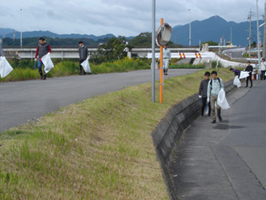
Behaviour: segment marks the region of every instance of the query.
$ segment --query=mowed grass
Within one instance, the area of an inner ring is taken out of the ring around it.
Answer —
[[[38,121],[14,128],[0,134],[0,140],[2,144],[0,148],[0,199],[91,199],[96,200],[109,199],[119,199],[123,200],[136,199],[168,199],[167,190],[162,175],[160,165],[157,159],[151,136],[152,132],[171,107],[175,104],[192,95],[198,91],[199,83],[203,79],[204,69],[194,74],[167,79],[164,85],[164,104],[158,103],[159,97],[159,83],[156,81],[156,103],[151,103],[151,83],[128,87],[122,90],[91,98],[75,104],[62,108],[39,119]],[[226,81],[233,75],[228,69],[219,69],[219,77]]]
[[[106,62],[101,64],[95,65],[97,64],[90,63],[91,71],[94,74],[102,73],[125,72],[136,70],[150,69],[150,64],[148,59],[132,59],[126,58],[112,62]],[[34,61],[25,60],[27,61],[21,60],[21,65],[16,66],[13,70],[9,75],[5,77],[0,79],[0,82],[17,81],[35,79],[39,79],[40,77],[37,65],[35,70],[34,67]],[[78,75],[80,73],[79,62],[76,61],[64,60],[61,61],[57,59],[54,62],[54,67],[47,75],[48,78],[74,75]],[[11,65],[15,66],[15,63],[10,62]]]

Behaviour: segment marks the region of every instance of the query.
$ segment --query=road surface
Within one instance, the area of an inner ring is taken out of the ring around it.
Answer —
[[[266,136],[266,105],[265,101],[266,97],[266,81],[255,81],[255,85],[252,89],[242,87],[246,85],[243,82],[241,87],[227,96],[231,109],[222,112],[223,121],[215,124],[211,124],[211,119],[207,117],[202,117],[195,121],[186,132],[181,140],[170,167],[176,189],[180,199],[189,200],[260,200],[266,200]]]
[[[21,81],[17,82],[0,83],[0,132],[18,125],[26,123],[30,120],[38,118],[49,112],[52,112],[62,107],[81,101],[90,97],[99,95],[118,90],[128,86],[135,85],[147,82],[151,82],[152,75],[151,74],[151,70],[141,70],[139,71],[135,71],[124,73],[101,74],[97,75],[75,76],[47,79],[46,81],[40,80]],[[195,69],[170,69],[168,74],[165,78],[189,74],[199,70]],[[159,71],[156,70],[156,79],[159,80]]]

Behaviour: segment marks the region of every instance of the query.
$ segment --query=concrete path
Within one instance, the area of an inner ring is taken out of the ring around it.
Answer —
[[[143,70],[139,71],[134,71],[126,73],[98,74],[98,75],[75,76],[47,79],[46,81],[40,80],[21,81],[17,82],[0,83],[0,132],[18,125],[40,117],[49,112],[52,112],[62,107],[81,101],[90,97],[122,89],[129,86],[143,83],[150,82],[152,77],[151,70]],[[166,78],[188,74],[197,71],[196,69],[169,69],[169,75],[164,78]],[[156,70],[156,79],[159,80],[159,71]]]
[[[201,117],[191,125],[182,138],[171,163],[170,170],[180,199],[191,200],[235,200],[239,199],[248,200],[266,200],[266,138],[266,81],[256,81],[255,85],[252,89],[242,87],[229,94],[227,98],[231,107],[230,109],[222,112],[223,121],[212,125],[210,117]],[[243,82],[241,86],[246,86]]]

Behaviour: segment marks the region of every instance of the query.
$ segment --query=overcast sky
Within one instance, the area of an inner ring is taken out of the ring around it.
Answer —
[[[102,35],[109,33],[116,35],[129,36],[135,36],[142,32],[151,32],[152,6],[152,0],[0,0],[0,28],[11,28],[20,31],[21,14],[22,12],[22,31],[47,30],[60,34],[68,34],[72,33]],[[256,12],[256,0],[165,0],[156,0],[156,7],[157,27],[159,26],[160,18],[164,18],[164,21],[170,24],[171,26],[182,25],[189,23],[189,13],[188,9],[191,9],[191,20],[204,20],[216,14],[228,21],[242,22],[247,20],[248,13],[251,8],[253,12]],[[260,20],[261,16],[264,12],[264,0],[258,0]],[[256,13],[254,13],[253,19],[256,20]]]

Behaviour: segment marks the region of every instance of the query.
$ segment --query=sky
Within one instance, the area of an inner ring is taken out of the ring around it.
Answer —
[[[152,0],[0,0],[0,28],[10,28],[19,31],[50,31],[59,34],[68,34],[72,33],[85,34],[93,34],[97,36],[111,33],[117,36],[135,36],[143,32],[152,32]],[[218,15],[228,21],[242,22],[247,21],[247,17],[251,8],[254,13],[252,20],[256,20],[256,0],[164,0],[156,0],[156,27],[159,28],[160,18],[164,18],[164,22],[169,23],[172,27],[189,23],[189,21],[202,20]],[[259,10],[259,17],[261,20],[264,13],[264,0],[258,0]],[[21,18],[22,20],[22,30],[21,27]]]

